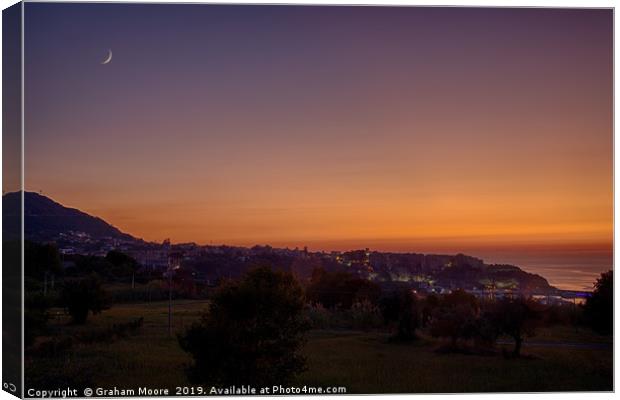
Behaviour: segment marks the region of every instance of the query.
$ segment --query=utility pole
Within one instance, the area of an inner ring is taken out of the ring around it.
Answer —
[[[172,332],[172,277],[175,271],[180,268],[180,254],[170,253],[168,261],[168,270],[167,272],[168,276],[169,294],[168,317],[168,335],[171,336]]]
[[[172,322],[172,271],[171,268],[168,272],[169,284],[169,292],[168,323],[168,335],[171,336]]]

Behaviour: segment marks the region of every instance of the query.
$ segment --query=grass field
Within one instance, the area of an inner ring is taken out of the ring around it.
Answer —
[[[300,378],[303,383],[344,386],[354,393],[389,392],[444,392],[539,391],[596,390],[611,390],[612,372],[612,350],[592,350],[556,348],[526,348],[523,352],[536,358],[530,359],[507,360],[500,356],[482,356],[451,354],[438,354],[434,352],[434,343],[423,340],[415,344],[388,344],[383,337],[367,334],[344,333],[339,335],[332,333],[319,334],[315,333],[306,348],[310,369]]]
[[[400,344],[388,343],[386,334],[348,331],[310,331],[304,350],[308,363],[308,370],[296,379],[295,386],[345,386],[348,393],[447,392],[612,390],[612,374],[613,356],[611,347],[597,348],[574,348],[558,346],[526,346],[523,352],[532,357],[514,360],[504,359],[501,355],[485,356],[434,353],[437,341],[425,337],[412,344]],[[108,343],[76,344],[62,357],[30,357],[27,362],[27,386],[60,385],[60,384],[128,388],[140,386],[173,388],[188,385],[183,369],[191,360],[179,347],[174,333],[181,331],[198,318],[207,305],[204,301],[175,301],[173,335],[168,335],[168,306],[166,302],[117,305],[90,319],[86,326],[71,326],[64,315],[51,320],[52,329],[67,335],[87,330],[104,329],[116,323],[128,322],[138,317],[144,317],[144,325],[137,334]],[[566,327],[543,328],[531,342],[548,343],[610,343],[612,338],[600,336],[586,330]]]

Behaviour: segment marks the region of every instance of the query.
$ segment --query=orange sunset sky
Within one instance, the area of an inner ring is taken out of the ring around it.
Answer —
[[[124,231],[147,240],[249,245],[308,246],[313,249],[372,248],[415,251],[460,250],[479,247],[562,246],[610,248],[613,237],[612,131],[612,14],[607,10],[481,9],[397,9],[325,7],[231,7],[189,6],[176,14],[150,4],[148,11],[102,4],[103,14],[90,8],[49,8],[26,5],[26,139],[25,189],[40,192],[59,202],[100,217]],[[101,66],[109,48],[115,52],[112,62]]]

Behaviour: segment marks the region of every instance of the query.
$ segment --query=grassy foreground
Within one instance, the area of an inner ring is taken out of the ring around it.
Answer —
[[[611,348],[599,345],[611,340],[581,329],[559,327],[542,329],[537,337],[529,339],[537,346],[526,346],[523,351],[531,357],[527,359],[507,360],[500,355],[486,356],[435,353],[436,341],[424,338],[412,344],[400,344],[388,343],[386,334],[348,331],[310,331],[304,352],[308,360],[308,370],[293,383],[297,386],[345,386],[348,393],[387,393],[525,391],[612,391],[612,376],[613,356]],[[190,385],[183,371],[190,359],[179,347],[174,333],[182,330],[198,318],[207,305],[204,301],[175,301],[173,335],[168,335],[168,306],[166,302],[117,305],[90,319],[86,326],[68,326],[66,317],[60,316],[50,322],[57,334],[70,334],[106,328],[115,323],[124,323],[139,317],[144,317],[144,325],[137,334],[106,343],[75,344],[63,357],[28,357],[26,369],[27,386],[38,387],[51,384],[55,386],[83,384],[87,386],[130,388],[141,386],[173,389],[177,386]],[[546,343],[562,344],[567,342],[592,343],[599,346],[580,348],[539,345]]]
[[[435,344],[424,340],[414,344],[399,344],[387,343],[384,337],[370,334],[343,333],[339,335],[315,333],[306,348],[310,368],[300,381],[307,384],[315,384],[344,386],[354,393],[391,392],[395,393],[454,392],[553,391],[612,390],[612,350],[604,350],[533,347],[525,347],[524,353],[533,357],[528,359],[507,360],[500,356],[483,356],[452,354],[438,354],[434,352]]]

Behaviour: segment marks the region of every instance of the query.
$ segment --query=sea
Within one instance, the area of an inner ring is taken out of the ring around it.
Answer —
[[[480,250],[474,255],[481,258],[488,264],[496,263],[516,265],[528,272],[540,275],[548,280],[551,285],[560,289],[584,291],[591,291],[596,280],[602,273],[613,269],[613,250],[581,250],[559,249],[547,250],[543,249],[537,250],[536,249],[517,252],[508,250]]]

